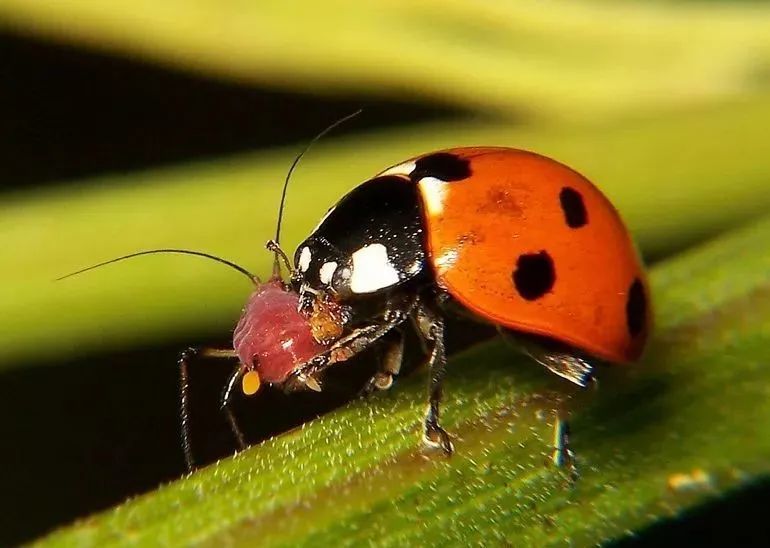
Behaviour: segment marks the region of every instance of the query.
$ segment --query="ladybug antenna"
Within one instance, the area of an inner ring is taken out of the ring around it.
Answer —
[[[272,243],[268,243],[268,249],[272,250],[275,254],[273,273],[273,277],[280,278],[280,260],[288,261],[288,259],[280,248],[280,234],[288,186],[292,175],[299,162],[314,144],[333,130],[344,123],[359,115],[363,111],[360,109],[336,121],[315,136],[295,158],[290,167],[287,173],[282,190],[277,221],[275,237]]]
[[[244,268],[230,261],[214,255],[202,252],[190,250],[169,248],[170,249],[155,249],[142,251],[122,256],[90,266],[68,274],[56,279],[58,281],[110,264],[124,260],[144,255],[166,253],[191,255],[205,258],[227,265],[247,277],[255,286],[261,283],[260,279]]]

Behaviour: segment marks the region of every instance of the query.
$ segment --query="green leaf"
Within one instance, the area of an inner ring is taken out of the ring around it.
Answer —
[[[760,3],[687,4],[553,0],[547,3],[444,0],[359,2],[355,0],[244,2],[167,0],[159,2],[69,0],[61,3],[44,0],[4,0],[0,5],[0,23],[10,29],[142,57],[173,66],[235,80],[324,94],[362,92],[376,96],[413,97],[497,114],[590,119],[620,113],[647,111],[742,95],[768,86],[766,73],[770,56],[770,8]]]
[[[350,545],[366,543],[388,546],[505,542],[521,545],[595,544],[622,536],[770,473],[770,372],[765,359],[770,342],[770,217],[659,265],[651,273],[657,328],[649,351],[639,365],[602,369],[599,389],[573,395],[569,405],[573,412],[573,446],[579,458],[581,477],[571,488],[563,472],[548,465],[554,408],[563,405],[572,389],[496,342],[484,343],[450,359],[444,425],[457,436],[454,457],[425,457],[419,443],[419,426],[424,407],[424,374],[403,379],[389,392],[348,406],[149,494],[51,535],[40,545],[171,544]]]
[[[8,196],[0,206],[0,286],[0,368],[18,366],[44,357],[82,354],[93,349],[230,331],[249,290],[247,283],[219,265],[188,257],[146,257],[54,284],[52,279],[97,262],[137,250],[159,247],[186,247],[221,254],[264,274],[268,272],[270,256],[261,246],[273,234],[280,184],[296,150],[280,150],[122,176],[110,176],[26,195]],[[770,120],[770,97],[662,116],[647,120],[624,120],[609,124],[518,127],[457,123],[382,132],[319,143],[297,173],[289,193],[284,242],[289,252],[343,192],[388,166],[420,153],[448,146],[494,144],[537,150],[569,164],[596,181],[617,205],[646,255],[662,255],[766,211],[770,202],[770,163],[765,136]]]

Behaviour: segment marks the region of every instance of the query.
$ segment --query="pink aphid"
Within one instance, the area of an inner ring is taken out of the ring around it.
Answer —
[[[255,394],[263,382],[292,389],[301,386],[314,390],[322,389],[313,375],[300,374],[305,364],[320,354],[332,350],[333,354],[327,357],[327,363],[348,360],[349,354],[339,349],[334,349],[333,341],[341,335],[343,324],[340,320],[338,307],[331,303],[315,303],[309,318],[298,312],[299,296],[281,280],[280,259],[291,273],[292,265],[278,244],[287,188],[292,172],[310,145],[294,159],[283,185],[275,238],[267,243],[267,248],[275,253],[273,277],[263,284],[257,276],[237,264],[214,255],[198,251],[174,248],[152,249],[129,254],[96,264],[61,277],[60,280],[113,263],[144,255],[166,253],[198,256],[224,264],[245,276],[256,288],[249,298],[233,334],[233,348],[190,348],[181,353],[179,360],[181,395],[181,429],[183,450],[188,470],[192,470],[194,466],[189,427],[189,362],[196,357],[238,359],[240,363],[230,377],[220,404],[223,410],[227,412],[233,432],[241,448],[245,448],[246,441],[229,406],[236,382],[240,379],[243,395]],[[313,139],[311,144],[340,124],[358,114],[357,112],[332,124]],[[298,384],[291,383],[292,375],[296,373]]]
[[[257,287],[249,298],[234,332],[233,349],[189,349],[181,355],[180,364],[183,377],[183,390],[186,389],[186,364],[193,356],[226,358],[237,357],[241,364],[239,375],[242,379],[242,390],[247,395],[254,394],[263,382],[282,385],[303,364],[326,349],[325,345],[317,341],[322,330],[337,327],[327,308],[309,319],[298,312],[299,296],[283,282],[278,274],[265,283],[245,269],[236,264],[216,256],[192,250],[169,248],[142,251],[119,257],[85,268],[62,277],[62,279],[112,263],[143,255],[161,253],[173,253],[200,256],[225,264],[246,276]],[[302,378],[303,385],[310,389],[321,390],[315,378]],[[183,408],[183,416],[188,412]],[[183,404],[187,401],[184,395]]]
[[[309,320],[298,312],[298,294],[286,289],[280,280],[274,279],[259,285],[249,298],[234,332],[233,347],[242,365],[248,370],[255,370],[262,382],[277,384],[283,383],[298,366],[323,351],[325,347],[314,339]]]
[[[249,298],[234,332],[233,348],[190,348],[181,353],[179,360],[181,387],[181,424],[183,449],[188,470],[194,467],[189,428],[188,390],[189,386],[188,365],[194,357],[225,358],[237,358],[240,364],[232,374],[220,404],[228,414],[233,431],[241,447],[246,447],[245,439],[229,407],[235,381],[240,379],[243,394],[251,395],[257,392],[263,383],[283,385],[312,358],[328,350],[334,338],[341,333],[341,324],[338,320],[337,311],[333,305],[319,305],[308,318],[298,312],[299,296],[282,281],[278,270],[268,282],[261,282],[258,277],[236,264],[214,255],[192,250],[168,248],[141,251],[112,259],[77,271],[58,279],[64,279],[109,264],[144,255],[163,253],[169,253],[199,256],[224,264],[244,275],[256,287]],[[288,388],[305,387],[314,390],[322,389],[317,380],[309,375],[297,379],[297,384]],[[336,352],[333,361],[342,361],[348,357],[343,353]]]

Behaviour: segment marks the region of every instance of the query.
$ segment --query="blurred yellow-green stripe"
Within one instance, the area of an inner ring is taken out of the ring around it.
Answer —
[[[735,97],[770,86],[770,7],[763,3],[576,2],[561,0],[546,2],[471,2],[460,0],[377,0],[363,3],[354,0],[241,2],[235,1],[90,1],[4,0],[0,5],[0,24],[15,31],[148,59],[169,66],[277,88],[312,89],[314,93],[348,93],[356,91],[378,96],[415,97],[502,115],[573,118],[594,118],[626,112],[646,112]]]

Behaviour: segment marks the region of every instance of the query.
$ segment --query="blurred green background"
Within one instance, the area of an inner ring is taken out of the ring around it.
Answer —
[[[83,266],[129,252],[156,247],[183,247],[217,253],[265,274],[270,260],[262,245],[272,235],[281,181],[296,152],[322,127],[361,107],[365,113],[317,145],[301,164],[289,191],[284,243],[290,249],[342,193],[384,167],[428,150],[457,145],[502,145],[531,149],[560,159],[593,179],[616,202],[649,262],[658,261],[770,211],[770,8],[763,2],[472,2],[467,0],[275,2],[168,2],[0,0],[0,187],[0,433],[4,442],[0,462],[5,483],[0,500],[0,545],[26,540],[179,476],[184,472],[177,432],[176,352],[190,344],[226,343],[249,287],[228,271],[207,262],[183,257],[149,257],[57,284],[50,280]],[[349,399],[367,372],[365,365],[337,376],[323,396],[267,394],[245,405],[254,442],[292,427]],[[204,462],[231,453],[231,440],[215,404],[228,367],[213,365],[196,370],[194,421]],[[639,543],[718,534],[706,526],[725,510],[718,506],[677,525],[645,531]],[[722,529],[747,528],[755,508],[770,503],[770,492],[761,485],[728,500],[742,509]],[[458,349],[488,334],[475,331],[455,344]]]

